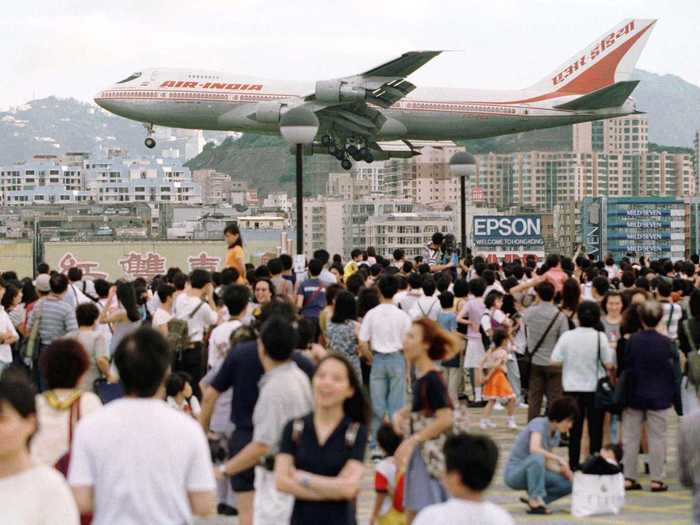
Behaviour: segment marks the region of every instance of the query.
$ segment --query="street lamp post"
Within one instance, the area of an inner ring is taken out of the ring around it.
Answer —
[[[461,238],[462,254],[465,254],[467,245],[466,238],[466,179],[473,176],[476,170],[476,160],[474,156],[467,152],[456,152],[450,159],[449,164],[450,172],[454,175],[460,177],[460,206]]]
[[[313,143],[313,140],[318,130],[319,124],[318,119],[314,113],[308,109],[300,106],[289,110],[282,115],[280,119],[280,131],[282,135],[289,144],[295,146],[296,164],[296,196],[297,218],[297,255],[303,254],[303,179],[303,167],[302,158],[304,145]]]

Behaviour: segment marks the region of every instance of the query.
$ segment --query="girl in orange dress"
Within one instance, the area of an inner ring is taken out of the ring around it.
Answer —
[[[506,362],[508,358],[508,352],[507,348],[510,343],[510,338],[507,331],[501,328],[497,328],[493,331],[491,348],[487,352],[480,364],[479,370],[483,371],[482,394],[484,399],[488,401],[480,423],[480,428],[484,430],[497,426],[490,419],[493,408],[497,400],[505,403],[508,417],[507,426],[511,429],[518,429],[514,418],[515,396],[507,377]]]

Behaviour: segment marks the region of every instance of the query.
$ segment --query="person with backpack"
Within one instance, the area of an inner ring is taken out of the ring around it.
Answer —
[[[65,300],[75,308],[80,304],[88,303],[95,300],[94,285],[90,287],[88,292],[87,281],[83,281],[83,273],[81,269],[77,267],[73,267],[68,270],[67,275],[69,282],[68,292],[65,297]]]
[[[177,348],[173,370],[186,372],[192,377],[194,394],[197,398],[201,398],[199,383],[204,374],[204,358],[205,354],[204,338],[208,329],[218,321],[217,308],[213,300],[213,285],[210,272],[203,269],[194,269],[190,275],[190,287],[177,298],[173,308],[173,318],[187,323],[187,339],[183,348]]]
[[[24,376],[6,372],[0,378],[0,460],[0,521],[5,524],[62,525],[78,525],[80,521],[76,503],[65,480],[52,466],[33,461],[29,451],[29,444],[37,430],[37,412],[33,388]]]
[[[313,377],[314,411],[303,417],[291,419],[285,426],[282,435],[279,452],[275,458],[274,472],[278,490],[294,496],[294,504],[290,524],[295,525],[318,523],[350,524],[356,522],[355,502],[361,487],[371,407],[365,396],[363,387],[350,362],[341,354],[330,354],[321,361]]]
[[[89,357],[81,343],[74,339],[63,338],[52,342],[41,355],[41,370],[43,371],[47,390],[36,396],[38,430],[30,444],[31,457],[39,463],[55,467],[62,458],[69,453],[76,426],[82,418],[100,409],[103,405],[94,393],[80,389],[90,365]]]
[[[161,334],[167,337],[168,335],[168,324],[172,318],[172,309],[174,304],[175,294],[175,287],[166,283],[162,283],[157,287],[156,295],[158,298],[158,306],[154,313],[151,324],[153,328],[161,332]]]
[[[422,280],[422,290],[423,294],[418,298],[409,312],[408,312],[412,320],[416,320],[422,318],[427,318],[436,321],[442,310],[440,304],[439,298],[435,296],[436,287],[436,283],[432,275],[425,275]]]

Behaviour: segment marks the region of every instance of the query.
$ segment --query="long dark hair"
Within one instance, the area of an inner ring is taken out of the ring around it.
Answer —
[[[344,291],[340,291],[335,298],[333,315],[330,322],[334,323],[341,324],[349,320],[357,320],[357,303],[355,297],[350,292]]]
[[[140,321],[141,317],[138,308],[135,289],[132,283],[124,281],[117,284],[117,289],[116,294],[117,298],[125,310],[128,318],[132,322]]]
[[[561,306],[566,309],[572,312],[576,312],[579,305],[581,294],[581,290],[578,282],[573,278],[569,278],[564,282],[562,290],[562,301]]]
[[[331,353],[322,359],[315,370],[318,371],[325,361],[332,360],[336,360],[344,365],[350,385],[354,392],[353,396],[345,400],[343,406],[344,413],[353,421],[365,424],[369,424],[372,414],[372,408],[365,393],[362,383],[350,361],[343,354],[335,353]]]
[[[231,223],[226,226],[224,232],[225,234],[228,233],[235,235],[238,235],[238,238],[230,248],[237,246],[243,247],[243,243],[241,233],[237,223]]]

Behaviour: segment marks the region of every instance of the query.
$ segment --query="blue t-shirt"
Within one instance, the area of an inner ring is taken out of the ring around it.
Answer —
[[[519,433],[514,442],[512,447],[508,465],[515,465],[525,460],[530,454],[530,439],[533,432],[539,433],[541,437],[542,448],[548,451],[559,445],[560,437],[560,433],[556,432],[553,436],[550,433],[548,417],[537,417],[530,421],[524,429]]]
[[[437,317],[437,321],[447,332],[456,332],[458,327],[457,317],[455,312],[449,312],[441,311]],[[453,368],[459,367],[460,361],[460,355],[458,352],[455,356],[448,360],[442,362],[442,366]]]
[[[318,319],[322,310],[326,305],[326,296],[325,287],[319,278],[310,278],[303,281],[299,287],[298,294],[303,296],[303,304],[301,314],[305,319]]]

